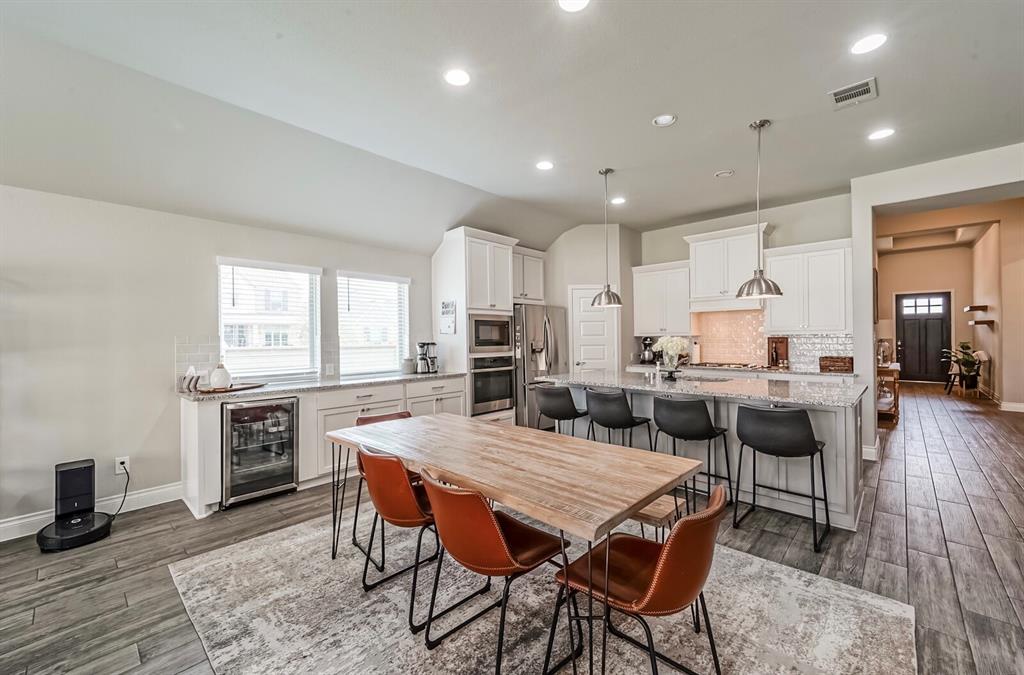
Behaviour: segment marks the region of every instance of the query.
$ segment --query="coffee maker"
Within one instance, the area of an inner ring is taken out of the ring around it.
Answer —
[[[436,350],[436,343],[432,342],[418,342],[417,347],[416,373],[424,374],[429,373],[434,373],[438,372]]]
[[[639,356],[640,364],[651,364],[655,362],[655,354],[652,348],[652,346],[655,342],[653,338],[649,337],[644,337],[641,341],[643,348]]]

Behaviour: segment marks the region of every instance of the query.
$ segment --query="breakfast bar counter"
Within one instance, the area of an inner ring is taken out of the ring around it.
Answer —
[[[628,394],[634,415],[653,418],[653,400],[657,395],[678,398],[698,398],[705,401],[715,425],[729,429],[726,437],[732,476],[736,475],[739,445],[735,432],[737,411],[741,405],[769,407],[795,407],[807,410],[817,439],[825,442],[824,455],[830,514],[833,526],[856,531],[863,494],[861,419],[865,385],[843,382],[730,379],[717,372],[706,376],[682,376],[673,381],[658,380],[652,375],[619,371],[593,371],[585,373],[541,376],[539,380],[570,387],[579,409],[586,408],[586,389],[622,389]],[[786,490],[808,492],[812,473],[807,459],[783,459],[760,455],[757,462],[757,483]],[[761,486],[757,494],[758,505],[810,518],[810,500]],[[744,503],[751,500],[750,452],[745,454],[741,483],[737,488],[737,495]],[[676,444],[678,453],[696,459],[706,459],[706,442]],[[712,453],[713,472],[725,475],[725,451],[719,442]],[[658,451],[672,453],[670,439],[662,438]],[[647,447],[646,434],[633,434],[637,447]],[[575,435],[586,436],[588,424],[577,423]],[[708,487],[704,476],[698,478],[698,488]],[[815,486],[820,490],[819,475]],[[600,429],[602,441],[606,430]]]

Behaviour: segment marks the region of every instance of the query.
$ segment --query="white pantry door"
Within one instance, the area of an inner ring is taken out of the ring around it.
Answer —
[[[617,370],[618,324],[618,313],[620,309],[590,307],[593,297],[602,290],[602,286],[570,287],[570,313],[572,356],[572,374],[577,375],[606,370]]]

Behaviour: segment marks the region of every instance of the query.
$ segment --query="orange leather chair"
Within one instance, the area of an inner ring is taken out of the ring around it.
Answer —
[[[679,519],[663,544],[628,534],[616,533],[594,548],[592,554],[582,556],[568,566],[568,580],[571,594],[587,593],[589,585],[588,568],[593,560],[593,590],[595,599],[605,604],[604,624],[611,633],[648,652],[652,672],[656,674],[658,658],[684,673],[694,673],[689,668],[656,651],[651,630],[644,616],[662,616],[675,614],[698,603],[705,623],[716,673],[721,673],[719,661],[703,592],[703,588],[711,567],[719,522],[725,514],[726,490],[719,484],[712,492],[706,509]],[[636,619],[645,630],[646,645],[619,630],[610,622],[612,609]],[[565,570],[560,570],[555,574],[559,585],[559,597],[564,592]],[[550,639],[543,672],[546,672],[552,644]],[[557,610],[551,626],[551,636],[556,630]],[[695,623],[695,629],[699,631],[699,623]]]
[[[361,495],[365,481],[364,469],[358,453],[356,454],[356,463],[359,477],[353,522],[351,541],[352,545],[365,555],[369,555],[368,549],[372,549],[373,542],[371,537],[369,544],[364,548],[357,538],[357,529],[361,499]],[[413,415],[408,411],[398,411],[398,412],[373,415],[363,415],[356,418],[355,425],[360,426],[393,420],[409,418]],[[371,557],[371,561],[377,570],[383,572],[385,563],[385,550],[383,525],[381,531],[381,557],[379,561],[375,560]],[[410,478],[414,481],[419,481],[419,475],[414,472],[408,471]]]
[[[400,459],[394,456],[378,453],[360,447],[357,454],[370,497],[376,510],[371,528],[370,544],[366,551],[362,581],[363,590],[368,591],[411,570],[413,574],[408,613],[409,629],[414,633],[423,629],[427,623],[414,623],[414,612],[419,566],[437,559],[440,547],[429,502],[422,483],[413,483]],[[384,560],[384,522],[402,528],[419,528],[414,561],[411,565],[372,582],[368,582],[368,571],[371,560],[370,552],[379,520],[381,528],[381,562]],[[436,551],[428,558],[420,560],[423,535],[428,529],[434,531]]]
[[[432,649],[457,631],[496,607],[501,607],[497,640],[496,673],[500,673],[506,614],[510,585],[516,579],[549,561],[561,551],[564,558],[564,540],[526,524],[504,512],[492,510],[486,499],[478,492],[442,484],[428,469],[422,472],[423,483],[432,506],[437,530],[441,541],[440,555],[437,563],[425,633],[427,649]],[[491,604],[437,638],[430,638],[431,623],[440,616],[434,616],[434,606],[445,552],[468,570],[486,577],[488,587],[491,577],[505,577],[501,599]]]

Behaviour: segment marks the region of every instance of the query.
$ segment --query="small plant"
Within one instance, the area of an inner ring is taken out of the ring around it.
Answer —
[[[959,343],[956,349],[942,349],[943,357],[941,362],[948,362],[957,366],[960,372],[961,377],[964,381],[964,386],[969,389],[976,388],[981,367],[981,363],[974,355],[974,351],[970,342],[964,341]]]
[[[680,356],[688,354],[689,341],[685,338],[674,336],[662,336],[653,346],[654,351],[662,351],[665,357],[665,365],[671,368],[677,367],[678,361]]]

